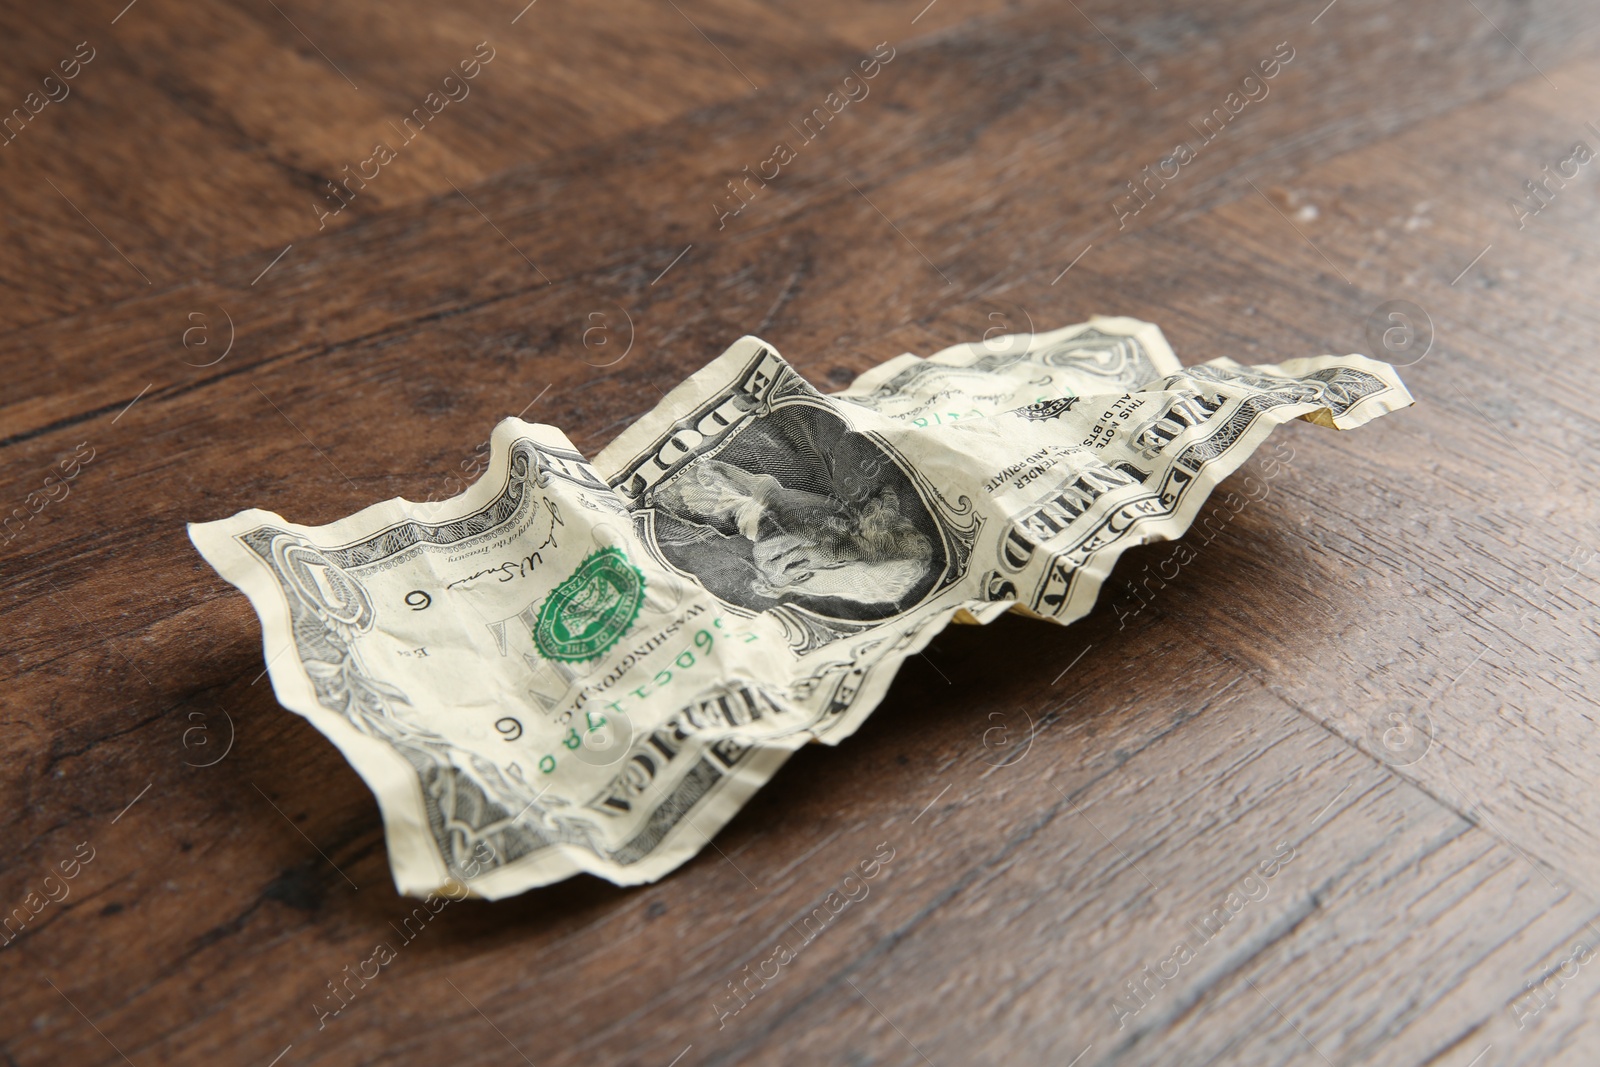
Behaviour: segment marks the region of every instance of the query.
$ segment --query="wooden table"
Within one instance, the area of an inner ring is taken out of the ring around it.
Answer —
[[[354,4],[111,2],[0,14],[4,186],[3,615],[5,845],[0,907],[27,920],[0,948],[0,1052],[6,1064],[938,1064],[1590,1065],[1600,1060],[1600,748],[1595,739],[1598,424],[1584,368],[1596,369],[1600,162],[1576,158],[1600,149],[1600,38],[1593,3],[1495,0],[1170,2],[655,0]],[[590,455],[740,333],[759,333],[818,383],[837,383],[906,349],[926,354],[1000,323],[1049,329],[1104,312],[1157,321],[1185,362],[1370,351],[1393,300],[1415,305],[1389,344],[1419,404],[1349,436],[1298,423],[1280,432],[1279,468],[1250,462],[1223,490],[1265,485],[1173,576],[1166,545],[1125,556],[1096,615],[1066,631],[1018,619],[942,634],[856,738],[798,755],[700,857],[654,886],[624,890],[584,877],[500,903],[453,904],[320,1026],[316,1004],[413,911],[391,888],[376,804],[335,749],[272,699],[254,613],[192,551],[183,524],[261,505],[318,524],[391,496],[445,496],[497,419],[519,412],[563,427]],[[893,851],[877,878],[775,977],[729,992],[860,863]],[[747,180],[779,142],[794,156],[765,184]],[[1271,80],[1240,85],[1259,62],[1288,54]],[[870,83],[843,81],[878,51]]]

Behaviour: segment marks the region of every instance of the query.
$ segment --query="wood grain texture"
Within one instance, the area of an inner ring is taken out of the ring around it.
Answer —
[[[1600,516],[1589,487],[1600,435],[1585,386],[1600,343],[1600,159],[1520,221],[1508,205],[1580,140],[1600,150],[1600,58],[1589,4],[1272,5],[695,3],[535,4],[350,8],[142,1],[122,15],[80,5],[4,15],[2,103],[22,98],[86,37],[98,55],[0,156],[5,187],[0,503],[18,508],[81,442],[94,459],[0,548],[4,849],[0,909],[22,907],[84,842],[95,858],[0,951],[3,1063],[560,1064],[1271,1064],[1588,1065],[1600,1040],[1600,887],[1595,605]],[[1368,316],[1400,298],[1428,311],[1433,346],[1404,374],[1420,404],[1351,435],[1286,426],[1275,477],[1254,460],[1222,488],[1246,500],[1191,536],[1199,555],[1176,572],[1160,544],[1125,556],[1093,617],[1065,631],[1017,620],[942,634],[856,738],[798,755],[700,857],[658,884],[628,891],[583,878],[495,904],[452,904],[320,1029],[313,1003],[413,911],[390,887],[376,804],[334,749],[272,698],[254,613],[189,547],[182,523],[264,505],[311,524],[393,495],[441,497],[497,419],[518,412],[562,427],[591,454],[737,335],[760,332],[817,383],[840,383],[883,358],[973,338],[997,321],[1048,329],[1100,312],[1158,321],[1184,362],[1368,350]],[[462,100],[318,234],[316,191],[486,38],[498,51]],[[1295,59],[1124,226],[1111,205],[1283,41]],[[735,1014],[729,991],[880,845],[894,850],[881,875]],[[794,128],[883,40],[895,49],[869,91],[809,140]],[[782,140],[797,157],[738,210],[727,185]]]

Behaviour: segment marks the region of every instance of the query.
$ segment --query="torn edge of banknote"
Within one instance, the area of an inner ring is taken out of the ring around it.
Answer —
[[[247,595],[262,621],[263,651],[277,698],[335,742],[379,799],[396,888],[413,896],[456,889],[495,899],[587,871],[623,885],[653,881],[693,857],[801,744],[847,738],[882,699],[899,667],[953,620],[986,623],[1008,610],[1064,625],[1087,614],[1120,553],[1134,545],[1181,536],[1215,487],[1279,424],[1295,417],[1346,430],[1413,402],[1391,366],[1358,355],[1313,357],[1247,368],[1225,359],[1183,369],[1152,323],[1099,317],[1086,324],[893,359],[831,396],[814,389],[766,342],[747,336],[673,391],[590,463],[558,429],[507,418],[493,430],[489,470],[460,496],[431,504],[392,499],[321,527],[300,526],[262,509],[190,527],[191,540],[215,569]]]

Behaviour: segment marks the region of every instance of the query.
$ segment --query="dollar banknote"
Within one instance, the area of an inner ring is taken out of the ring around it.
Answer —
[[[899,667],[950,622],[987,623],[1008,610],[1062,625],[1087,615],[1119,554],[1133,545],[1181,536],[1214,488],[1280,423],[1297,417],[1345,430],[1413,402],[1391,366],[1358,355],[1320,356],[1246,368],[1224,358],[1184,368],[1153,324],[1100,317],[1059,331],[998,337],[882,364],[837,394],[820,393],[763,340],[743,337],[590,460],[557,428],[507,418],[493,430],[488,471],[459,497],[430,504],[391,499],[325,526],[301,526],[263,509],[189,527],[197,550],[256,607],[275,695],[335,743],[378,797],[397,889],[415,896],[448,889],[496,899],[587,871],[623,885],[655,880],[696,854],[800,745],[847,738],[882,700]]]

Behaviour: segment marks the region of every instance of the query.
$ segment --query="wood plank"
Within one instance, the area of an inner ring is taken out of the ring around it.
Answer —
[[[30,122],[14,124],[1,149],[13,199],[0,270],[12,292],[3,321],[15,327],[142,294],[148,286],[181,286],[216,262],[249,250],[257,271],[287,244],[451,190],[512,166],[561,157],[603,135],[611,139],[753,91],[740,67],[759,72],[761,84],[793,77],[832,57],[848,63],[849,51],[822,23],[785,16],[748,0],[721,0],[672,6],[635,0],[614,9],[615,23],[598,26],[582,6],[547,0],[512,23],[517,10],[480,1],[443,10],[416,1],[386,5],[383,14],[294,4],[216,5],[199,10],[173,0],[141,0],[112,26],[104,12],[84,3],[0,16],[7,74],[0,75],[0,99],[16,107],[85,40],[93,57]],[[379,141],[393,148],[393,162],[362,167]],[[471,80],[461,80],[459,63],[490,55]],[[629,55],[634,34],[654,42],[644,60]],[[402,124],[420,106],[424,120]]]
[[[151,296],[160,306],[125,305],[13,335],[4,354],[27,369],[2,412],[9,435],[23,434],[87,411],[118,409],[152,381],[149,369],[169,372],[154,393],[204,380],[175,363],[215,358],[182,350],[181,339],[197,313],[219,334],[232,315],[245,355],[304,351],[397,327],[396,312],[423,322],[462,306],[461,262],[470,263],[472,303],[527,292],[549,278],[585,288],[573,325],[609,300],[642,315],[683,294],[680,269],[658,288],[650,283],[689,243],[698,247],[681,265],[698,271],[711,251],[761,240],[771,226],[785,228],[780,260],[762,268],[785,279],[755,295],[724,284],[712,291],[717,305],[760,298],[759,312],[724,315],[683,367],[697,366],[732,335],[757,327],[782,329],[790,351],[850,350],[896,323],[924,320],[952,302],[1020,279],[1019,269],[1052,278],[1081,247],[1117,230],[1110,203],[1132,176],[1170,151],[1191,120],[1224,100],[1239,70],[1269,54],[1291,25],[1236,36],[1227,55],[1194,62],[1195,84],[1152,103],[1151,131],[1139,143],[1106,132],[1114,112],[1104,101],[1124,98],[1145,83],[1118,57],[1085,66],[1081,22],[1027,14],[992,25],[957,44],[936,39],[891,63],[857,113],[847,111],[749,209],[719,231],[716,205],[736,203],[725,182],[772,155],[774,139],[793,136],[790,126],[838,85],[839,70],[786,90],[783,101],[751,100],[644,137],[630,136],[563,163],[503,178],[470,195],[510,244],[467,204],[446,199],[424,210],[387,216],[275,268],[265,289],[250,285],[275,252],[225,263],[206,279]],[[1375,54],[1375,69],[1349,66],[1335,49],[1309,50],[1284,70],[1272,95],[1196,162],[1179,198],[1158,199],[1132,225],[1233,198],[1240,174],[1268,175],[1287,158],[1311,159],[1361,143],[1527,74],[1523,59],[1469,27],[1441,26],[1475,54],[1471,68],[1419,58],[1411,95],[1397,96],[1383,82],[1381,64],[1411,60],[1385,24],[1356,24],[1361,48]],[[851,246],[849,258],[813,268],[806,255],[823,205],[832,205],[838,224],[872,227],[873,242]],[[960,279],[953,293],[941,292],[942,279],[839,175],[864,182],[869,198],[910,223],[909,238]],[[1382,94],[1389,106],[1374,123],[1351,127],[1345,101]],[[973,180],[988,186],[1003,175],[1012,181],[1005,206],[950,192]],[[829,329],[803,332],[789,302],[806,297],[835,304],[815,318]],[[990,133],[994,115],[975,85],[1015,101],[1003,131]],[[1034,221],[1005,242],[992,240],[982,221],[1006,216]],[[1060,174],[1105,196],[1063,204]],[[677,307],[653,340],[657,347],[685,327]],[[64,389],[65,376],[87,369],[93,391]],[[565,326],[551,341],[573,347],[583,331]],[[431,254],[440,240],[454,241],[450,259]],[[805,289],[780,300],[798,270]],[[855,283],[862,269],[882,279],[871,287]],[[112,330],[123,343],[114,353],[102,340]],[[1025,171],[1016,164],[1025,149],[1037,157]]]

